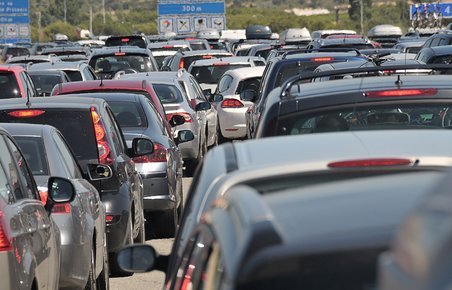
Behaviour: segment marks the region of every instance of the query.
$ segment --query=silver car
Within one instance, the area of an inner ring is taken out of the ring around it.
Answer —
[[[52,212],[52,208],[71,201],[75,195],[75,188],[69,180],[58,177],[50,177],[48,185],[49,189],[47,203],[44,207],[30,169],[24,157],[16,143],[6,131],[0,128],[0,260],[1,273],[0,277],[2,289],[18,289],[22,290],[37,289],[53,290],[58,288],[60,261],[60,237],[58,228],[49,216]]]
[[[61,239],[61,261],[59,287],[66,288],[89,289],[108,289],[109,273],[108,260],[106,247],[105,222],[105,210],[97,189],[83,178],[81,171],[62,135],[57,129],[49,125],[15,124],[1,124],[15,139],[29,164],[40,193],[45,198],[48,192],[47,183],[50,176],[57,176],[69,179],[76,189],[76,196],[72,202],[53,206],[52,217],[60,231]]]

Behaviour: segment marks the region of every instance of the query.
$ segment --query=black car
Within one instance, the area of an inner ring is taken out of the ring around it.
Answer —
[[[321,52],[302,49],[287,52],[280,56],[269,60],[263,74],[261,83],[257,97],[254,101],[254,105],[246,112],[247,134],[248,138],[254,137],[258,121],[263,110],[266,99],[271,90],[282,85],[286,80],[296,75],[303,75],[311,72],[321,64],[329,63],[368,60],[368,57],[362,55],[358,52],[349,52],[325,51]]]
[[[93,172],[102,176],[109,173],[102,168],[107,165],[112,171],[111,179],[92,182],[100,194],[106,209],[107,237],[108,253],[113,254],[123,246],[137,242],[145,242],[143,204],[143,184],[141,178],[135,169],[135,165],[131,158],[152,153],[154,146],[149,139],[139,138],[134,139],[132,149],[128,150],[124,137],[111,109],[103,99],[81,98],[74,96],[74,98],[51,97],[47,98],[36,98],[26,104],[25,100],[11,101],[5,100],[1,103],[0,122],[46,124],[56,127],[64,136],[75,155],[85,175],[89,175]],[[101,167],[91,165],[101,163]],[[113,262],[112,267],[115,272],[116,268]]]
[[[427,64],[451,64],[452,62],[452,47],[451,45],[448,45],[444,46],[439,46],[427,48],[422,48],[415,57],[415,59],[419,60]]]
[[[34,71],[32,70],[28,72],[34,84],[39,96],[50,96],[54,86],[60,83],[70,82],[68,75],[64,71],[56,70],[41,70],[43,71],[38,70]]]
[[[435,75],[451,68],[447,65],[438,65],[434,66],[422,65],[404,65],[394,66],[388,65],[383,67],[388,75],[381,75],[381,67],[372,67],[338,70],[321,73],[314,73],[310,76],[290,78],[283,86],[272,91],[268,97],[256,131],[256,138],[284,135],[292,135],[339,131],[405,129],[448,129],[452,124],[452,88],[449,75]],[[353,78],[342,79],[320,82],[307,83],[305,82],[314,79],[339,75],[354,76]],[[424,70],[429,75],[405,75],[406,70]],[[399,71],[397,76],[390,73]]]
[[[143,35],[122,35],[118,36],[111,36],[106,39],[105,44],[106,47],[117,46],[136,46],[140,48],[146,49],[150,43],[147,37]]]
[[[107,101],[113,112],[124,134],[128,147],[132,147],[133,139],[139,137],[148,137],[154,144],[154,153],[147,155],[133,158],[136,169],[142,177],[144,186],[143,203],[146,219],[150,221],[150,227],[153,237],[166,238],[174,236],[183,207],[183,191],[182,187],[183,165],[181,153],[177,145],[194,139],[193,133],[188,130],[179,130],[178,136],[175,140],[172,135],[168,134],[165,123],[153,104],[142,94],[116,93],[94,93],[78,94],[77,97],[86,97],[101,98]],[[185,119],[178,115],[173,115],[169,123],[174,127],[184,123]]]
[[[146,48],[117,46],[115,47],[105,47],[100,49],[96,49],[91,55],[88,62],[90,66],[94,69],[98,76],[104,79],[113,79],[117,73],[133,73],[158,71],[159,67],[150,50]]]

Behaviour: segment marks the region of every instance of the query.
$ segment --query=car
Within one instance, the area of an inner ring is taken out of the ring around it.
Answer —
[[[38,94],[33,82],[30,77],[26,69],[21,66],[17,65],[0,65],[0,87],[2,88],[0,91],[0,99],[13,98],[30,98],[38,96]]]
[[[43,49],[41,53],[43,55],[49,55],[51,54],[59,56],[82,55],[80,56],[87,57],[91,53],[91,49],[87,47],[83,47],[78,45],[74,45],[67,46],[69,45],[61,45],[53,47],[48,47]]]
[[[95,71],[98,76],[104,79],[110,79],[117,78],[116,75],[119,74],[143,72],[158,71],[158,65],[151,53],[147,48],[132,47],[126,46],[125,47],[119,46],[114,46],[112,47],[106,47],[94,50],[90,56],[88,63]]]
[[[244,67],[265,66],[266,62],[264,58],[260,57],[252,56],[243,56],[239,57],[230,57],[199,60],[193,62],[188,69],[187,72],[192,74],[203,90],[210,90],[210,94],[214,91],[220,79],[225,72],[229,70]]]
[[[446,31],[439,31],[439,32],[432,35],[427,39],[422,47],[423,48],[429,48],[438,46],[442,46],[451,45],[452,43],[452,31],[448,30],[444,30]]]
[[[162,119],[152,103],[144,95],[125,93],[86,93],[76,95],[81,98],[85,97],[100,98],[106,100],[116,118],[125,138],[128,148],[132,148],[133,139],[137,137],[147,137],[154,143],[154,153],[147,155],[133,158],[135,166],[143,181],[143,207],[145,218],[149,221],[153,236],[160,238],[169,238],[174,236],[183,207],[183,197],[182,184],[183,168],[182,157],[178,145],[192,140],[193,132],[186,130],[179,130],[176,139],[167,132],[165,125],[166,119]],[[174,115],[169,122],[174,126],[185,124],[185,119],[179,115]]]
[[[122,246],[136,242],[144,242],[143,183],[131,158],[153,153],[154,144],[147,138],[136,138],[132,141],[133,145],[131,150],[128,150],[122,133],[108,104],[103,99],[80,98],[75,95],[72,97],[56,97],[34,98],[32,102],[4,100],[1,103],[0,122],[45,124],[55,126],[68,142],[84,174],[91,174],[91,171],[100,175],[109,173],[101,168],[108,166],[112,172],[111,177],[107,180],[97,180],[89,181],[97,188],[106,209],[107,248],[112,261],[115,254]],[[122,274],[113,262],[111,266],[113,274],[118,275]],[[103,166],[89,166],[93,163],[99,163]]]
[[[78,81],[83,81],[96,80],[97,76],[93,69],[84,61],[73,62],[61,61],[60,62],[44,63],[38,63],[33,65],[28,68],[29,71],[43,71],[45,70],[56,71],[56,70],[65,72],[70,78],[71,82]]]
[[[280,47],[280,44],[258,44],[250,47],[247,51],[247,55],[250,56],[256,56],[261,57],[265,59],[267,59],[268,56],[270,52],[271,51],[276,48]]]
[[[305,48],[310,49],[333,48],[345,48],[364,49],[368,49],[376,47],[366,38],[343,37],[341,38],[329,38],[315,39]]]
[[[450,256],[449,252],[451,236],[450,232],[451,228],[450,224],[451,212],[447,205],[451,198],[450,191],[451,172],[449,171],[446,176],[431,188],[427,197],[411,212],[404,218],[395,235],[390,249],[381,255],[379,261],[379,280],[378,289],[387,290],[397,289],[401,290],[414,289],[447,289],[451,283],[450,272]]]
[[[181,129],[191,130],[194,135],[194,140],[180,145],[180,147],[186,169],[187,175],[192,175],[196,167],[202,160],[209,147],[215,146],[218,141],[218,123],[217,110],[211,105],[202,91],[199,85],[192,75],[182,69],[177,72],[158,72],[143,74],[134,74],[124,75],[123,78],[130,79],[134,79],[147,80],[151,82],[154,89],[164,105],[168,120],[174,115],[181,115],[186,119],[184,124],[175,128],[176,132]]]
[[[30,55],[30,50],[26,47],[15,45],[9,45],[2,48],[0,58],[0,63],[4,63],[10,59],[10,58],[20,56],[25,56]]]
[[[267,190],[256,184],[250,185],[232,186],[214,201],[210,210],[206,212],[184,248],[181,261],[165,289],[203,289],[212,285],[216,289],[303,289],[374,289],[377,284],[377,257],[389,247],[394,232],[400,221],[427,193],[427,189],[444,176],[444,172],[433,170],[396,173],[384,175],[378,175],[314,185],[300,185],[280,190]],[[159,255],[151,245],[137,245],[121,250],[118,255],[118,263],[124,270],[135,271],[164,270],[168,263],[168,256]]]
[[[265,108],[258,125],[255,137],[259,138],[282,135],[306,134],[332,131],[379,130],[429,128],[433,129],[448,128],[450,115],[448,108],[452,96],[449,92],[448,85],[450,77],[446,75],[432,75],[432,66],[421,65],[403,66],[405,65],[392,66],[388,65],[383,68],[389,74],[397,72],[393,75],[374,76],[381,73],[381,67],[371,67],[347,69],[315,74],[300,78],[296,77],[289,79],[283,87],[277,88],[270,93],[265,103]],[[367,72],[375,74],[373,76],[361,77],[320,82],[305,83],[313,78]],[[408,69],[417,69],[428,70],[429,75],[404,75],[403,71]],[[437,66],[437,69],[447,70],[447,65]]]
[[[391,173],[401,170],[421,169],[425,167],[436,167],[447,168],[452,161],[447,142],[440,141],[447,137],[438,130],[398,130],[386,131],[334,132],[320,134],[285,136],[240,142],[226,143],[214,148],[206,154],[204,161],[194,178],[186,198],[185,208],[173,246],[173,255],[168,272],[171,277],[177,270],[173,267],[180,263],[182,252],[190,235],[216,197],[221,196],[228,189],[236,185],[249,185],[266,187],[273,190],[292,187],[296,184],[312,185],[353,178],[358,178],[370,175]],[[443,145],[436,151],[431,151],[431,144],[439,143]],[[285,154],[268,154],[268,152],[277,152],[283,147]],[[342,168],[347,170],[341,172],[335,171]]]
[[[417,53],[421,50],[427,39],[425,38],[418,38],[411,41],[404,41],[396,43],[393,48],[398,49],[405,53]]]
[[[21,124],[10,124],[4,123],[0,126],[12,135],[22,151],[29,165],[41,196],[45,197],[49,190],[47,184],[50,176],[58,176],[70,180],[75,190],[75,199],[69,203],[60,204],[53,207],[52,212],[52,218],[58,227],[61,235],[61,262],[59,280],[59,287],[92,287],[89,289],[108,289],[109,278],[108,255],[106,247],[105,208],[95,187],[85,179],[71,150],[59,131],[54,127],[47,125]],[[109,177],[102,177],[98,179],[108,179]]]
[[[34,84],[39,96],[50,96],[53,88],[59,83],[63,83],[70,82],[68,75],[64,71],[54,70],[48,70],[38,71],[40,70],[34,71],[33,70],[28,72]]]
[[[53,96],[68,94],[86,93],[90,92],[94,93],[99,92],[116,92],[137,93],[146,96],[153,104],[162,117],[166,119],[165,110],[160,100],[152,87],[151,83],[147,81],[135,80],[96,80],[94,81],[74,82],[66,83],[62,83],[54,87],[51,94]],[[167,128],[168,132],[172,132],[168,123]]]
[[[151,50],[152,54],[156,61],[159,68],[161,68],[163,64],[163,61],[166,57],[174,55],[177,51],[181,50],[182,51],[189,51],[191,50],[189,42],[184,41],[180,41],[170,40],[169,41],[161,42],[155,42],[148,45],[148,49]]]
[[[35,42],[29,49],[31,55],[40,55],[45,48],[49,48],[57,46],[57,44],[52,42],[45,43],[39,42]]]
[[[439,46],[427,48],[422,48],[414,58],[418,60],[428,64],[450,64],[452,61],[452,52],[451,47],[450,45],[447,45],[443,46]]]
[[[222,50],[196,50],[192,51],[179,51],[166,61],[165,59],[165,64],[162,68],[162,70],[171,71],[178,71],[181,67],[187,70],[194,61],[202,59],[208,59],[215,58],[228,57],[233,56],[233,54]]]
[[[268,61],[262,79],[258,94],[254,103],[246,113],[247,135],[248,138],[253,138],[255,134],[258,121],[262,112],[265,101],[268,95],[274,88],[279,87],[288,79],[296,74],[302,75],[310,73],[317,67],[322,64],[328,63],[343,62],[358,60],[367,60],[368,58],[357,51],[352,52],[328,51],[312,51],[304,49],[287,52],[281,56],[272,59]]]
[[[112,36],[108,37],[105,41],[105,45],[106,47],[119,46],[136,46],[145,50],[150,43],[146,36],[142,35],[115,35],[117,36]]]
[[[243,139],[247,137],[245,116],[248,109],[256,98],[260,83],[265,66],[256,67],[232,69],[223,74],[215,91],[214,99],[217,103],[217,107],[219,127],[218,137],[220,143],[230,139]]]
[[[2,153],[0,158],[0,264],[3,270],[1,276],[3,288],[10,289],[32,289],[39,286],[43,289],[57,289],[60,270],[60,234],[58,228],[51,218],[53,208],[72,201],[75,197],[75,190],[71,181],[60,177],[50,177],[47,185],[49,189],[47,199],[39,193],[31,171],[22,152],[17,144],[5,130],[0,129],[0,149]],[[46,206],[42,204],[46,199]]]

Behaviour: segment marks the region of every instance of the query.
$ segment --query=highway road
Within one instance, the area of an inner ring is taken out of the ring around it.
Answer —
[[[110,278],[110,289],[115,290],[131,289],[136,290],[146,289],[153,290],[158,290],[163,288],[164,273],[155,271],[149,273],[139,274],[135,274],[131,277],[119,278]],[[156,249],[158,253],[163,254],[169,254],[171,250],[173,239],[160,239],[156,240],[151,240],[146,242],[151,245]],[[192,178],[184,178],[183,182],[184,198],[191,183]]]

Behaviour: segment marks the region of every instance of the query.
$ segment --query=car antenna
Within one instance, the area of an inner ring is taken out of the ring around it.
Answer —
[[[99,87],[103,87],[104,86],[103,81],[103,76],[101,73],[100,78],[100,83]]]
[[[400,85],[404,84],[403,83],[401,79],[400,74],[397,75],[397,79],[395,83],[395,84],[400,87]]]
[[[30,91],[28,87],[27,90],[27,99],[26,104],[27,108],[30,108],[31,104],[30,97]]]

